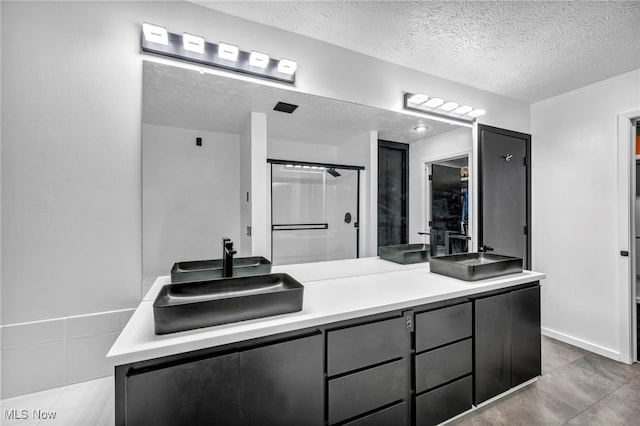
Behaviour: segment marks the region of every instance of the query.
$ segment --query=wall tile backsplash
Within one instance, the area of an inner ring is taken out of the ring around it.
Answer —
[[[111,375],[113,371],[107,366],[106,354],[136,309],[127,309],[92,314],[10,325],[0,327],[2,339],[2,399],[8,398],[55,387]]]

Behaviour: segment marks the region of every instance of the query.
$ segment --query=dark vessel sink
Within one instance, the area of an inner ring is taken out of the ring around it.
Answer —
[[[160,291],[153,305],[155,330],[155,334],[164,334],[252,319],[300,311],[302,307],[304,286],[287,274],[282,273],[241,277],[227,278],[214,280],[165,285]]]
[[[201,281],[218,279],[223,277],[222,269],[223,259],[216,259],[214,260],[206,260],[179,262],[174,264],[171,270],[171,282],[175,283]],[[267,259],[263,257],[241,257],[233,259],[233,277],[268,274],[271,272],[271,262]]]
[[[475,252],[443,256],[432,257],[430,261],[430,268],[431,272],[444,275],[466,281],[475,281],[494,277],[523,272],[523,262],[522,258],[493,254]]]
[[[410,264],[428,262],[430,255],[430,245],[426,244],[403,244],[399,245],[384,246],[379,248],[379,258],[401,264]]]

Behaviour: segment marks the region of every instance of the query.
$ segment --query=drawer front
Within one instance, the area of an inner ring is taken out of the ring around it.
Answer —
[[[472,339],[469,338],[463,341],[436,349],[416,356],[416,391],[421,392],[440,385],[472,372]]]
[[[405,401],[377,412],[345,424],[343,426],[391,426],[389,425],[398,426],[407,425],[407,405]]]
[[[407,334],[403,317],[327,332],[327,367],[328,375],[332,376],[404,356],[407,350]]]
[[[420,395],[416,397],[416,424],[424,426],[436,425],[461,413],[468,410],[472,407],[472,378],[469,376],[444,386]]]
[[[416,316],[416,350],[420,352],[458,340],[472,336],[472,303],[468,302],[462,304],[418,314]]]
[[[334,424],[397,401],[404,399],[407,394],[407,377],[405,360],[400,360],[331,380],[328,382],[329,424]]]

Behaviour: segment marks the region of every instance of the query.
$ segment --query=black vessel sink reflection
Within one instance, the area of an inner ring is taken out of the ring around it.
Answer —
[[[165,285],[160,291],[153,304],[155,333],[164,334],[252,319],[294,312],[302,310],[304,286],[288,274],[280,273],[242,277],[225,278],[214,280]]]
[[[386,260],[401,264],[410,264],[428,262],[430,255],[430,245],[417,243],[418,244],[407,244],[384,246],[379,248],[379,254],[380,258]]]
[[[179,262],[175,263],[171,270],[171,282],[175,283],[201,281],[223,278],[223,259],[216,259],[212,260],[206,260]],[[233,259],[233,277],[267,274],[271,272],[271,262],[267,259],[263,257],[238,257]]]
[[[474,281],[522,272],[523,270],[523,262],[522,258],[482,252],[473,252],[444,256],[432,257],[430,261],[430,268],[431,272],[444,275],[466,281]]]

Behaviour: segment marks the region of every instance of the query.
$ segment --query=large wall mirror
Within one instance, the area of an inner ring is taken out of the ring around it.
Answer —
[[[311,204],[315,215],[319,208],[329,209],[324,217],[313,218],[319,223],[331,220],[342,223],[353,215],[359,201],[360,217],[371,216],[367,184],[377,183],[377,165],[370,164],[371,156],[364,154],[378,139],[410,144],[409,218],[410,242],[421,242],[426,238],[417,232],[428,230],[428,204],[424,204],[430,188],[425,187],[425,160],[460,156],[460,152],[471,150],[472,130],[420,117],[302,93],[293,90],[151,61],[144,61],[142,127],[143,287],[148,288],[157,276],[168,275],[173,264],[179,261],[215,259],[221,257],[221,237],[228,237],[235,241],[239,256],[251,255],[251,238],[256,239],[255,228],[249,229],[243,206],[251,196],[242,186],[243,141],[254,129],[255,113],[263,114],[266,119],[266,158],[291,161],[291,174],[285,164],[278,164],[277,178],[289,188],[278,190],[288,202],[278,204],[277,215],[286,217],[288,212],[296,219]],[[358,180],[352,169],[336,170],[341,176],[334,176],[324,165],[347,165],[363,168],[359,181],[360,200],[350,200]],[[335,253],[355,253],[353,240],[344,241],[344,246],[334,250],[323,249],[327,256],[343,256]],[[275,111],[274,107],[279,101],[299,106],[292,114]],[[360,256],[376,255],[376,249],[363,246],[358,250]],[[308,199],[310,192],[309,187],[326,198],[326,202]],[[265,182],[271,179],[271,165],[259,178]],[[360,244],[371,244],[375,236],[363,235]],[[331,205],[349,206],[347,210],[331,210]],[[428,126],[426,133],[414,130],[420,124]],[[271,248],[271,224],[269,220],[267,237]],[[334,235],[344,235],[336,225]],[[333,202],[329,198],[332,191],[337,194]],[[359,232],[371,233],[372,226]],[[273,191],[270,184],[264,187],[267,192]]]

